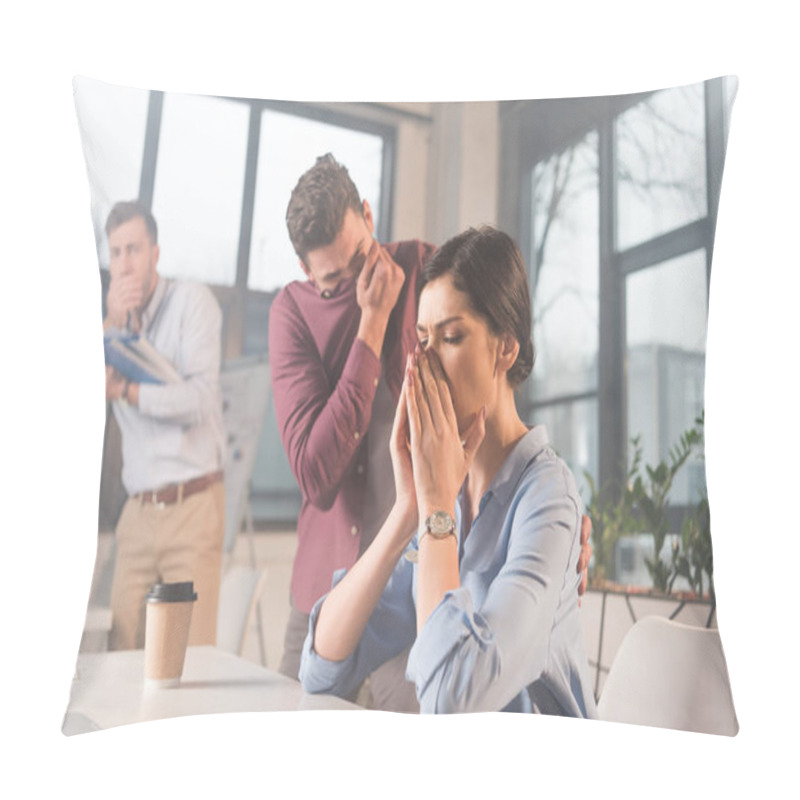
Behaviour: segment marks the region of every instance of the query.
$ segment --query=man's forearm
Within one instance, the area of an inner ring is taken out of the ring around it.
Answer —
[[[329,372],[313,342],[304,317],[290,295],[280,294],[274,303],[270,317],[270,341],[271,381],[279,434],[291,468],[305,498],[318,508],[328,508],[334,501],[342,481],[360,447],[371,420],[372,406],[381,371],[380,359],[370,344],[355,336],[336,385],[331,385]]]
[[[371,422],[373,400],[380,373],[380,364],[369,345],[356,338],[342,373],[332,392],[322,383],[323,373],[315,381],[316,369],[303,370],[305,381],[301,387],[280,369],[273,370],[273,387],[280,434],[291,467],[305,497],[318,508],[327,508],[333,502],[345,475],[350,468]],[[293,369],[287,372],[299,374]]]
[[[384,341],[389,318],[383,315],[362,313],[357,334],[357,338],[361,339],[373,352],[380,359]]]
[[[143,388],[138,384],[132,384],[128,387],[129,402],[139,408],[142,413],[157,419],[185,425],[193,425],[199,423],[213,412],[214,404],[218,402],[219,394],[215,387],[218,385],[214,379],[203,379],[197,377],[174,383],[158,385],[152,383]]]

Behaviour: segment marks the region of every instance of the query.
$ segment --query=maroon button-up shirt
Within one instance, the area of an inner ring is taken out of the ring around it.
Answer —
[[[330,590],[334,570],[351,567],[358,555],[366,497],[368,438],[373,401],[381,372],[381,360],[356,336],[360,319],[355,280],[347,280],[327,300],[310,281],[294,281],[283,288],[271,306],[269,325],[271,378],[279,433],[303,499],[298,521],[298,542],[291,583],[292,602],[297,609],[308,614],[317,599]],[[406,356],[416,344],[416,291],[420,270],[435,248],[418,240],[385,245],[386,249],[407,276],[389,321],[382,354],[386,370],[385,379],[395,401],[399,398]]]

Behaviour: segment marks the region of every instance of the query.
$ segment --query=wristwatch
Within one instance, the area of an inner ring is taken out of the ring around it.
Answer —
[[[451,535],[456,536],[456,526],[454,518],[448,512],[439,510],[432,513],[425,521],[424,526],[420,540],[427,534],[437,539],[444,539]]]

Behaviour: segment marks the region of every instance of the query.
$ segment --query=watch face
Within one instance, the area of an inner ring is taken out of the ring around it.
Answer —
[[[449,513],[442,511],[437,511],[430,515],[427,522],[429,532],[435,536],[443,536],[454,532],[455,528],[455,524],[453,518]]]

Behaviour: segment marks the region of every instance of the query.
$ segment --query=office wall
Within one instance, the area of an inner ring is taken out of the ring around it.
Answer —
[[[472,103],[445,103],[427,104],[430,123],[425,129],[413,130],[410,123],[401,124],[398,135],[396,212],[394,218],[394,231],[396,239],[416,236],[438,244],[471,225],[497,224],[499,159],[499,135],[498,102],[476,102]]]
[[[397,117],[394,121],[397,129],[395,176],[392,223],[392,239],[420,238],[439,244],[469,226],[498,223],[499,169],[500,160],[498,102],[488,101],[468,103],[390,103],[388,109],[417,114],[418,118]]]

